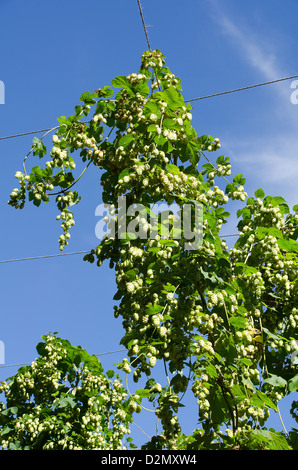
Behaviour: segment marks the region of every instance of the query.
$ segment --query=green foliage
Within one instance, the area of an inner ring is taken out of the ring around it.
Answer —
[[[1,383],[0,391],[5,394],[6,402],[0,402],[1,407],[0,420],[0,444],[3,448],[23,450],[42,450],[53,449],[57,450],[78,449],[121,449],[126,448],[122,440],[129,432],[129,426],[132,420],[132,415],[129,409],[129,403],[132,399],[127,394],[118,376],[112,381],[113,374],[109,371],[105,375],[99,359],[95,356],[91,356],[79,346],[75,347],[67,341],[50,334],[43,337],[44,341],[36,345],[39,356],[30,366],[22,367],[16,375]]]
[[[137,383],[141,377],[149,377],[147,383],[129,403],[129,410],[141,412],[143,397],[154,403],[157,422],[163,427],[144,448],[191,449],[288,449],[297,447],[297,430],[281,433],[264,427],[271,411],[277,411],[280,399],[297,390],[297,365],[293,359],[297,337],[298,316],[297,305],[298,253],[297,204],[291,212],[283,197],[266,196],[262,187],[249,197],[244,188],[246,181],[242,173],[231,177],[229,158],[222,155],[213,160],[204,154],[219,151],[220,140],[209,135],[198,136],[191,124],[191,106],[184,102],[180,80],[165,65],[165,58],[159,50],[144,52],[139,72],[115,78],[112,83],[117,92],[107,86],[92,93],[83,93],[73,116],[60,118],[50,154],[51,158],[43,168],[34,165],[30,174],[17,172],[21,188],[13,190],[9,204],[17,208],[23,208],[27,197],[36,205],[49,201],[51,195],[55,195],[63,230],[59,243],[62,250],[68,243],[70,227],[74,224],[73,215],[69,208],[79,202],[80,196],[71,189],[82,176],[74,176],[75,157],[100,170],[103,202],[109,204],[118,215],[118,197],[126,195],[127,205],[138,202],[145,208],[144,218],[137,221],[141,230],[155,229],[156,234],[152,239],[133,236],[129,229],[120,237],[120,224],[116,225],[115,237],[103,240],[84,259],[99,266],[107,259],[114,270],[117,284],[115,316],[122,317],[124,333],[120,343],[127,348],[127,357],[117,365]],[[161,202],[171,205],[174,201],[182,210],[184,202],[201,204],[203,211],[203,243],[197,250],[185,249],[187,234],[183,226],[180,239],[175,236],[175,226],[181,215],[167,217],[171,230],[168,237],[162,237],[163,224],[159,218],[153,227],[146,219],[152,205]],[[178,415],[187,389],[191,389],[198,403],[198,428],[189,436],[182,435]],[[219,232],[231,214],[225,210],[225,205],[232,200],[247,202],[237,213],[240,234],[233,248],[229,249]],[[11,446],[16,440],[14,401],[4,410],[2,434],[11,436]],[[56,409],[73,413],[77,406],[68,393],[55,402]],[[157,383],[153,377],[156,362],[162,362],[165,370],[164,384]],[[33,142],[33,156],[43,157],[47,152],[40,139]],[[297,403],[293,402],[291,413],[297,421]],[[79,360],[75,354],[70,360],[71,365]],[[80,122],[88,115],[89,121]]]

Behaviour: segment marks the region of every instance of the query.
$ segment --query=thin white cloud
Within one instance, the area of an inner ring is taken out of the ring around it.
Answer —
[[[278,60],[272,48],[272,43],[271,38],[265,38],[261,35],[256,33],[256,31],[251,29],[248,24],[241,21],[237,17],[233,22],[232,18],[227,16],[223,11],[218,0],[207,0],[210,6],[210,14],[215,22],[219,25],[223,34],[230,38],[234,48],[238,50],[241,59],[247,62],[251,67],[255,68],[266,81],[274,80],[283,77],[284,73],[282,69],[278,64]],[[284,89],[280,88],[283,95],[284,97]]]
[[[268,113],[273,113],[277,118],[275,127],[270,119],[270,124],[264,123],[261,137],[257,139],[249,135],[241,137],[241,142],[238,140],[234,142],[228,138],[225,143],[225,147],[229,149],[232,158],[235,162],[244,165],[243,171],[247,176],[253,186],[261,187],[267,186],[271,193],[275,188],[278,193],[282,190],[291,201],[297,201],[297,195],[296,182],[298,174],[298,107],[291,103],[291,94],[294,90],[290,86],[290,82],[285,82],[289,86],[277,85],[271,85],[274,99],[272,103],[272,109],[268,109]],[[262,32],[252,29],[246,21],[241,20],[229,11],[229,18],[217,0],[207,0],[210,15],[220,28],[222,33],[239,53],[239,59],[257,71],[262,81],[269,81],[285,77],[287,73],[280,64],[281,61],[273,49],[274,37],[263,37]],[[282,124],[283,131],[280,130]]]

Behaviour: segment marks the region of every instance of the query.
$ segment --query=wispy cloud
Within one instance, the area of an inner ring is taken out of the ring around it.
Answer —
[[[274,100],[272,104],[272,109],[268,109],[268,113],[272,112],[277,118],[275,127],[271,121],[267,126],[265,122],[261,137],[256,140],[256,136],[247,135],[239,141],[232,142],[229,138],[225,143],[231,154],[232,159],[236,162],[241,160],[241,165],[245,165],[244,171],[259,186],[267,186],[268,190],[282,190],[291,201],[297,200],[296,182],[298,174],[298,141],[297,137],[298,125],[298,106],[293,105],[290,100],[292,91],[288,82],[288,86],[272,85]],[[210,15],[217,24],[231,47],[238,51],[239,58],[250,67],[256,70],[262,81],[270,81],[287,76],[280,59],[276,54],[273,46],[275,38],[262,35],[262,31],[252,28],[247,21],[238,18],[229,11],[228,16],[222,8],[222,4],[216,0],[207,0]],[[280,126],[284,129],[281,133]]]

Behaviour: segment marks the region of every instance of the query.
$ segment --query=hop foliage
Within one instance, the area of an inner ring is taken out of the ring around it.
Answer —
[[[117,222],[114,237],[105,239],[84,258],[100,267],[106,259],[115,270],[117,286],[115,316],[122,317],[124,333],[121,343],[127,348],[128,356],[118,367],[128,374],[132,373],[135,382],[145,375],[149,378],[131,407],[140,411],[142,399],[146,398],[155,404],[155,412],[164,429],[147,445],[162,448],[241,448],[262,449],[295,447],[295,430],[291,434],[270,432],[264,427],[272,409],[277,412],[279,400],[298,389],[296,363],[292,360],[297,344],[298,310],[297,303],[298,205],[291,211],[283,197],[266,196],[261,187],[250,197],[245,190],[245,179],[242,174],[233,176],[229,159],[223,155],[212,157],[221,147],[220,140],[209,135],[199,136],[192,126],[192,107],[184,101],[180,79],[165,66],[165,56],[158,50],[143,53],[139,72],[113,79],[111,87],[106,86],[92,93],[84,92],[73,116],[60,118],[49,159],[43,169],[34,165],[30,174],[25,171],[16,173],[21,188],[13,190],[9,204],[17,208],[23,208],[27,196],[37,206],[55,196],[63,233],[59,241],[61,250],[68,244],[69,230],[75,222],[70,207],[79,202],[80,196],[72,188],[82,175],[74,176],[76,155],[86,164],[86,169],[92,164],[101,172],[102,200],[112,208]],[[151,206],[162,201],[168,206],[175,202],[182,211],[184,203],[197,203],[203,207],[203,244],[196,250],[187,249],[185,243],[189,236],[184,229],[178,239],[175,231],[176,223],[182,220],[182,214],[166,218],[171,230],[167,238],[163,237],[163,223],[159,220],[152,225],[147,218]],[[137,219],[128,218],[128,222],[137,222],[140,233],[155,229],[154,238],[133,237],[128,228],[121,237],[117,203],[121,196],[127,197],[127,205],[140,204],[147,210]],[[191,389],[197,400],[199,428],[190,436],[182,436],[178,415],[186,389]],[[224,207],[235,200],[242,201],[245,206],[237,212],[240,236],[230,250],[220,232],[230,214]],[[161,361],[167,373],[164,384],[157,383],[153,377],[155,364]],[[41,140],[36,139],[30,152],[41,159],[46,155],[46,148]],[[88,116],[89,122],[81,121]]]

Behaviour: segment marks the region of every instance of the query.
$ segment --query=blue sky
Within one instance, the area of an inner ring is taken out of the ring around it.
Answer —
[[[126,75],[139,69],[141,55],[147,48],[136,0],[113,0],[108,2],[67,0],[52,2],[0,0],[0,80],[5,84],[5,104],[0,104],[0,137],[51,127],[57,124],[57,117],[71,114],[82,92],[109,85],[116,75]],[[183,2],[176,0],[143,0],[142,5],[152,49],[157,47],[165,54],[169,68],[181,78],[185,100],[298,74],[297,50],[298,46],[297,23],[298,5],[295,0],[241,0],[187,0]],[[35,347],[44,333],[56,331],[63,337],[95,354],[118,350],[122,332],[121,320],[113,317],[114,274],[105,265],[101,269],[82,261],[82,254],[55,258],[0,264],[1,288],[0,310],[1,314],[0,340],[5,343],[5,365],[32,361],[36,356]],[[247,178],[246,191],[251,194],[261,186],[267,194],[283,196],[291,206],[297,203],[298,145],[298,107],[291,102],[291,80],[280,83],[200,101],[193,102],[193,125],[200,135],[207,133],[221,139],[222,153],[231,158],[233,174],[241,173]],[[0,261],[59,253],[58,240],[61,225],[55,220],[57,213],[54,204],[37,208],[29,204],[20,212],[7,205],[10,192],[17,184],[13,174],[21,168],[23,159],[31,146],[33,135],[0,140],[0,154],[2,165],[0,191],[1,229]],[[83,198],[75,210],[76,225],[72,231],[71,243],[64,253],[91,249],[97,245],[95,208],[101,202],[98,172],[90,167],[77,187]],[[149,436],[155,433],[153,414],[145,411],[136,418],[136,422]],[[189,407],[184,413],[183,431],[190,434],[196,425],[196,416]],[[114,363],[122,359],[124,353],[114,353],[100,357],[105,369],[112,368]],[[286,427],[296,426],[289,416],[287,401],[280,408]],[[229,225],[224,233],[236,233],[236,204]],[[1,367],[0,380],[14,374],[18,367]],[[133,432],[137,444],[141,444],[147,437],[135,426]],[[272,416],[271,424],[281,430],[280,419]],[[189,404],[194,406],[195,401],[189,398]],[[133,392],[136,385],[128,384]]]

